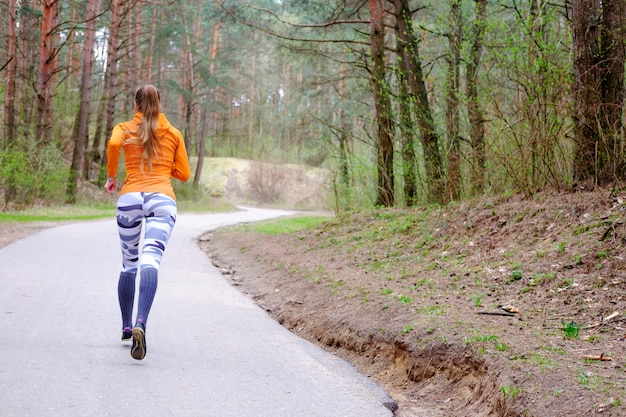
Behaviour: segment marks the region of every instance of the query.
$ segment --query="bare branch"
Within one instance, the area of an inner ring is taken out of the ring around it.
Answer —
[[[216,2],[220,8],[236,21],[247,26],[277,38],[290,41],[326,43],[349,43],[365,45],[369,45],[369,43],[360,41],[341,39],[319,39],[297,38],[280,34],[269,29],[242,19],[223,5],[221,1]],[[281,20],[272,12],[262,9],[256,9],[259,10],[263,10],[273,15],[277,19],[284,23],[286,23]],[[355,22],[362,23],[362,21],[353,21]],[[304,28],[308,26],[300,26]],[[248,7],[255,9],[251,6]],[[307,27],[313,27],[312,25]],[[318,27],[324,27],[323,25]],[[326,27],[330,25],[327,24]]]

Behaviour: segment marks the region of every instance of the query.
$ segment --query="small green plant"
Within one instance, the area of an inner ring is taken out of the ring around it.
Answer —
[[[500,389],[504,396],[507,397],[512,398],[516,396],[521,392],[520,388],[510,385],[504,385],[506,386],[501,386]]]
[[[559,397],[562,395],[563,391],[564,390],[560,388],[556,388],[554,391],[554,396],[558,398]]]
[[[331,282],[330,287],[334,289],[338,288],[344,285],[345,283],[343,280],[339,279],[335,279],[335,280]]]
[[[434,315],[443,315],[445,312],[444,308],[440,306],[427,306],[429,307],[425,307],[418,309],[418,311],[425,314]]]
[[[546,351],[560,355],[565,355],[566,353],[566,351],[564,349],[552,347],[553,346],[541,346],[540,349],[546,350]]]
[[[477,307],[481,307],[484,295],[485,294],[478,294],[471,300],[473,301],[475,306]]]
[[[392,289],[388,288],[384,288],[381,292],[383,295],[387,295],[392,293]]]
[[[414,330],[414,326],[415,325],[411,324],[403,328],[400,332],[402,334],[406,334]]]
[[[509,282],[517,281],[522,279],[523,275],[523,271],[519,269],[514,269],[511,273],[511,278]]]
[[[580,254],[576,254],[573,258],[573,260],[577,266],[579,266],[583,264],[582,257]]]
[[[583,369],[580,369],[577,376],[577,381],[586,388],[589,389],[591,388],[592,379],[593,375],[591,372],[588,372]]]
[[[465,344],[470,344],[480,342],[495,341],[499,338],[498,337],[497,335],[478,335],[467,338],[469,337],[464,337],[463,342]]]
[[[608,257],[608,253],[604,250],[601,250],[597,253],[597,257],[600,259],[604,259]]]
[[[567,245],[565,242],[559,242],[557,247],[559,252],[561,253],[565,253],[565,249]]]
[[[580,325],[573,321],[570,322],[566,324],[565,321],[562,321],[562,325],[561,329],[564,333],[565,337],[568,339],[579,339]]]
[[[508,345],[505,343],[495,343],[495,346],[496,350],[501,351],[506,351],[508,349]]]
[[[535,354],[531,357],[533,362],[537,364],[544,373],[547,370],[553,370],[557,363],[553,360],[546,356],[538,354]]]
[[[403,304],[410,304],[412,300],[411,298],[402,294],[398,294],[397,298],[400,303]]]

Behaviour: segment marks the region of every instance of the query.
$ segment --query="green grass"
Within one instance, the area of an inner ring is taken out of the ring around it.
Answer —
[[[330,218],[326,216],[301,216],[297,217],[290,217],[274,219],[261,222],[236,226],[237,231],[252,232],[269,235],[277,235],[297,232],[303,230],[314,227],[328,220]]]
[[[561,329],[564,333],[564,334],[567,339],[579,339],[580,325],[573,321],[569,322],[570,323],[565,323],[565,321],[562,321],[562,325]]]
[[[509,397],[512,398],[516,396],[521,392],[520,388],[510,385],[506,385],[500,387],[502,393],[505,397]]]
[[[0,213],[0,222],[6,223],[15,222],[25,223],[30,222],[57,221],[86,220],[90,220],[111,217],[115,216],[115,204],[108,206],[103,205],[95,206],[80,206],[70,205],[64,206],[42,207],[32,208],[24,210],[12,212],[4,212]]]

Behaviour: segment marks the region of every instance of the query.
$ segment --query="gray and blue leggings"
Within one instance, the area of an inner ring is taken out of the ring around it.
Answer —
[[[140,281],[136,324],[144,328],[157,288],[159,266],[176,220],[177,212],[176,202],[167,195],[160,193],[131,192],[122,195],[118,198],[116,214],[122,253],[122,267],[118,283],[118,295],[122,317],[123,329],[128,329],[132,328],[133,307],[135,295],[135,280],[138,269],[140,274]],[[144,234],[140,251],[140,243],[143,228]]]

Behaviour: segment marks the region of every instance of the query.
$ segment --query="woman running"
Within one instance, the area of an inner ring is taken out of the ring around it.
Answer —
[[[118,295],[122,318],[122,342],[132,342],[131,356],[139,361],[144,358],[147,350],[145,334],[148,315],[156,293],[160,263],[176,220],[177,212],[176,198],[171,183],[171,177],[184,181],[190,177],[190,169],[184,141],[181,132],[171,125],[164,114],[160,112],[160,94],[153,85],[145,85],[136,91],[134,102],[134,119],[119,124],[114,127],[107,149],[107,181],[104,188],[111,194],[117,189],[116,175],[120,153],[123,148],[126,170],[126,177],[118,196],[116,214],[122,253],[122,266],[118,283]],[[135,297],[135,279],[139,270],[140,279],[137,316],[133,327],[133,308]],[[141,251],[139,245],[143,227],[144,237]]]

